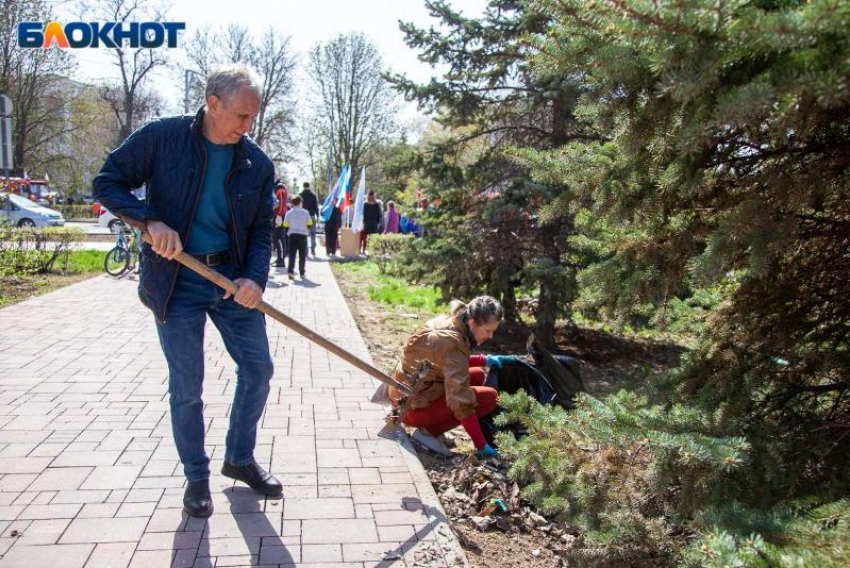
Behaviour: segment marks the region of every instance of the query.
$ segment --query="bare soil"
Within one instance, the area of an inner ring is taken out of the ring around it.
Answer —
[[[497,460],[489,460],[483,464],[471,456],[472,444],[461,428],[452,432],[457,445],[455,458],[442,458],[420,448],[418,454],[452,523],[452,527],[473,566],[487,568],[537,568],[567,565],[565,555],[580,536],[569,527],[545,519],[521,498],[512,503],[508,512],[493,511],[493,497],[508,499],[517,489],[507,477],[507,465]],[[590,393],[599,395],[646,380],[677,365],[684,348],[677,345],[630,337],[579,327],[565,327],[558,330],[556,353],[574,357],[580,362],[582,375]],[[367,290],[370,283],[359,276],[355,279],[340,270],[334,272],[377,367],[389,372],[395,366],[407,336],[434,314],[403,312],[370,300]],[[485,346],[487,353],[525,354],[529,330],[520,323],[504,322],[491,342]],[[488,513],[499,522],[481,530],[482,513]]]
[[[77,283],[92,277],[100,273],[76,273],[72,274],[15,275],[0,277],[0,308],[14,304],[36,296],[42,295],[66,286]]]

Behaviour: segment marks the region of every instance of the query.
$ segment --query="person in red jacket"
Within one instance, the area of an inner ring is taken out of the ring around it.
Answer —
[[[274,264],[275,267],[281,267],[285,266],[285,259],[288,254],[287,232],[283,224],[283,220],[289,208],[288,199],[288,190],[282,182],[278,182],[275,194],[277,201],[277,205],[274,210],[274,227],[273,242],[277,258]]]

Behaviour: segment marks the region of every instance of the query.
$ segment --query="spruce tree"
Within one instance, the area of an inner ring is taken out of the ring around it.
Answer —
[[[637,509],[644,518],[638,520],[612,484],[620,477],[597,477],[593,505],[612,532],[597,531],[595,541],[630,550],[659,523],[698,543],[668,556],[668,561],[712,565],[806,565],[843,565],[848,551],[835,540],[847,537],[847,496],[850,491],[850,255],[850,4],[840,0],[723,2],[696,0],[662,3],[649,0],[540,0],[533,5],[553,18],[551,27],[528,38],[536,47],[535,68],[544,77],[575,77],[585,88],[576,112],[600,134],[599,141],[575,141],[553,150],[526,149],[516,153],[538,182],[565,188],[543,213],[575,222],[580,235],[599,253],[599,262],[583,271],[578,280],[599,303],[620,314],[649,303],[660,307],[669,296],[722,282],[728,293],[696,347],[659,390],[667,406],[639,405],[615,412],[612,419],[650,433],[658,428],[668,436],[684,435],[677,460],[694,440],[703,440],[689,454],[712,456],[709,440],[743,440],[741,462],[720,473],[713,461],[704,469],[677,471],[650,434],[651,459],[643,468],[636,459],[629,466],[647,474],[645,494],[659,509]],[[588,420],[585,435],[615,456],[638,450],[626,428],[608,431]],[[691,417],[684,423],[639,422],[643,407],[677,409]],[[813,534],[811,543],[802,542],[801,534]]]
[[[425,148],[418,164],[432,184],[426,191],[439,202],[439,217],[431,217],[431,225],[440,229],[430,233],[431,254],[423,254],[420,260],[438,259],[438,264],[423,266],[424,273],[435,275],[445,293],[488,291],[502,299],[513,317],[517,291],[536,292],[537,336],[550,345],[553,341],[556,318],[567,314],[576,291],[574,277],[578,251],[570,248],[568,239],[575,231],[569,218],[552,218],[543,223],[537,212],[562,189],[533,182],[507,151],[516,146],[544,149],[557,148],[571,140],[593,138],[592,130],[572,112],[583,87],[567,77],[541,78],[531,70],[525,36],[545,30],[551,18],[515,0],[490,0],[482,18],[470,18],[452,9],[446,0],[426,1],[430,14],[438,20],[439,28],[423,29],[402,22],[407,44],[419,51],[421,60],[449,67],[443,79],[420,85],[398,74],[389,78],[405,96],[433,114],[449,135]],[[448,262],[447,253],[470,268],[464,275],[455,270],[442,275],[440,265]]]

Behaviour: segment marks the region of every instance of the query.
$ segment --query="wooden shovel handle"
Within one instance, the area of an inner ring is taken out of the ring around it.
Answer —
[[[396,380],[300,323],[264,301],[260,302],[256,309],[322,347],[357,368],[384,383],[397,389],[407,395],[413,394],[413,388]],[[239,286],[228,278],[207,266],[185,252],[181,252],[175,259],[180,263],[212,282],[233,295],[238,291]],[[146,231],[141,235],[145,242],[152,245],[152,239]]]

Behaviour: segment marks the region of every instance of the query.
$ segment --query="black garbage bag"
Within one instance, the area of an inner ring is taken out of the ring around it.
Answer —
[[[570,356],[555,356],[548,352],[532,334],[527,341],[527,348],[529,356],[535,368],[548,379],[556,394],[556,402],[564,406],[571,403],[577,393],[586,391],[585,385],[582,379],[578,362]]]
[[[514,394],[522,389],[540,403],[558,405],[568,410],[575,406],[574,397],[577,393],[586,390],[581,376],[579,363],[573,357],[552,355],[531,335],[527,343],[528,357],[514,361],[503,361],[501,369],[491,369],[484,386],[489,386],[501,393]],[[528,433],[521,424],[515,423],[497,427],[493,419],[502,411],[498,407],[493,413],[479,419],[485,437],[490,445],[495,446],[494,441],[495,434],[500,431],[511,431],[517,439],[524,436]]]

